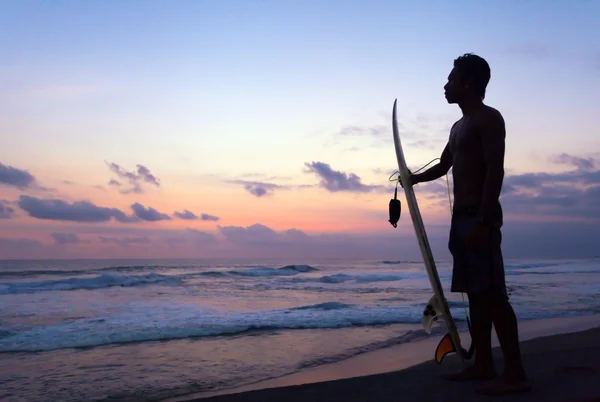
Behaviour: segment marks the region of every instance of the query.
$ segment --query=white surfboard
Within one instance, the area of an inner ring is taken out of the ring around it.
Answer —
[[[461,346],[460,337],[446,300],[426,233],[412,184],[407,179],[409,174],[400,139],[397,121],[397,98],[393,106],[393,135],[401,182],[403,187],[415,232],[433,292],[432,296],[423,312],[422,324],[429,335],[435,321],[442,319],[445,323],[448,332],[442,339],[435,350],[435,360],[439,365],[447,354],[454,352],[458,354],[463,361],[470,358],[473,353],[472,346],[468,352]]]

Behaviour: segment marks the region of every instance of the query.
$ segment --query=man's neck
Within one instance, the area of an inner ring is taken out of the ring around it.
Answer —
[[[468,116],[473,114],[479,110],[484,106],[482,100],[478,99],[469,99],[462,102],[459,102],[459,106],[462,111],[463,116]]]

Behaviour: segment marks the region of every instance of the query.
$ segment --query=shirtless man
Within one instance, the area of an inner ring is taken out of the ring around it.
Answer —
[[[451,292],[467,293],[469,299],[473,341],[475,348],[475,362],[471,367],[445,377],[455,381],[478,380],[492,380],[496,375],[491,352],[491,330],[494,325],[505,359],[503,376],[478,389],[481,393],[495,394],[526,391],[530,386],[521,361],[516,317],[507,295],[501,246],[501,230],[503,215],[499,199],[504,177],[505,125],[502,115],[495,109],[482,103],[490,76],[489,64],[482,58],[472,54],[466,54],[454,60],[454,66],[444,87],[446,100],[451,104],[457,103],[464,116],[452,126],[449,139],[438,164],[419,174],[411,175],[412,184],[435,180],[446,174],[451,167],[454,181],[454,206],[448,246],[454,259]]]

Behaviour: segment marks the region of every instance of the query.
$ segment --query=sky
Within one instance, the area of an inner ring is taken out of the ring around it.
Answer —
[[[488,60],[492,73],[485,101],[503,114],[507,130],[504,186],[501,200],[505,213],[503,246],[506,258],[573,258],[600,255],[600,117],[596,95],[600,92],[600,2],[590,1],[363,1],[349,0],[257,1],[219,0],[164,2],[155,1],[41,2],[5,1],[0,18],[0,237],[0,258],[194,258],[287,259],[299,262],[309,259],[418,259],[420,254],[402,192],[403,213],[397,229],[388,224],[388,205],[395,184],[388,179],[397,167],[391,131],[391,109],[396,98],[404,151],[410,167],[417,168],[440,156],[452,125],[461,116],[458,107],[446,103],[442,90],[455,58],[471,51]],[[446,259],[450,211],[444,178],[415,188],[435,256]]]

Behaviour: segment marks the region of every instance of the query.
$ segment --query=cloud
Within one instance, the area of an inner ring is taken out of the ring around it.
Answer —
[[[313,241],[313,238],[302,231],[294,228],[278,232],[268,226],[258,223],[246,227],[238,226],[218,226],[218,231],[224,240],[238,244],[254,245],[259,244],[280,244],[284,243],[293,244],[299,244]]]
[[[389,178],[398,172],[398,169],[396,168],[389,169],[375,168],[373,169],[373,173],[374,173],[378,175],[385,175]]]
[[[418,246],[409,216],[403,216],[398,229],[384,229],[369,233],[349,233],[309,234],[296,229],[278,231],[259,223],[245,227],[233,226],[219,227],[219,232],[229,244],[233,245],[232,254],[265,257],[285,257],[291,262],[298,258],[325,257],[338,256],[342,258],[369,258],[377,260],[396,259],[422,261]],[[523,222],[511,221],[506,223],[503,232],[503,250],[506,258],[558,258],[599,256],[600,226],[594,224],[539,222]],[[450,261],[451,257],[447,248],[448,225],[429,225],[427,227],[430,242],[436,261]]]
[[[594,157],[582,157],[563,153],[549,157],[549,161],[558,165],[566,165],[572,168],[559,172],[548,172],[509,174],[505,176],[501,200],[505,213],[531,217],[557,220],[588,219],[600,221],[600,172],[597,161]],[[416,188],[417,195],[432,200],[438,200],[446,206],[448,202],[448,189],[444,179],[419,184]]]
[[[600,220],[600,170],[595,168],[596,164],[592,158],[584,158],[563,154],[550,158],[555,163],[567,163],[576,168],[571,170],[557,173],[525,173],[506,177],[502,198],[504,209],[510,212],[534,215],[568,218],[584,218]]]
[[[166,214],[158,212],[157,210],[151,207],[146,208],[142,204],[135,202],[137,203],[132,204],[131,207],[136,217],[144,221],[149,221],[151,222],[156,221],[167,220],[171,220],[170,216]]]
[[[558,164],[565,164],[573,166],[581,170],[595,170],[595,162],[594,158],[590,157],[585,158],[573,156],[564,153],[551,157],[550,160]]]
[[[369,136],[373,137],[382,138],[385,136],[391,136],[391,126],[378,125],[373,127],[359,126],[346,126],[341,128],[337,134],[341,136]]]
[[[27,238],[12,238],[0,237],[0,255],[4,258],[25,258],[32,257],[34,253],[44,248],[44,245],[40,241]]]
[[[262,173],[247,173],[243,174],[240,174],[239,177],[256,179],[260,179],[268,181],[289,180],[293,179],[292,178],[287,176],[275,176]]]
[[[9,165],[6,165],[0,162],[0,183],[8,186],[12,186],[22,190],[33,187],[37,187],[35,177],[30,173],[28,171],[16,168]]]
[[[185,251],[186,245],[188,250],[192,249],[196,250],[201,249],[205,246],[210,245],[214,245],[218,243],[218,241],[213,234],[201,231],[200,230],[188,227],[184,232],[178,231],[172,234],[164,235],[155,237],[154,244],[159,247],[161,243],[166,245],[171,248],[178,247],[181,251]]]
[[[13,217],[14,213],[14,209],[11,207],[5,204],[4,202],[0,201],[0,219],[9,219]]]
[[[32,217],[39,219],[65,221],[94,223],[107,222],[113,219],[122,223],[130,223],[142,221],[149,221],[172,220],[169,215],[162,213],[151,207],[145,207],[141,204],[137,202],[131,205],[133,212],[133,216],[129,216],[122,211],[116,208],[99,207],[88,201],[76,201],[72,203],[58,199],[42,199],[25,195],[21,195],[18,202],[19,207],[26,212]]]
[[[192,212],[188,210],[184,210],[183,212],[178,212],[176,211],[172,214],[176,217],[185,220],[195,220],[199,218],[199,217]]]
[[[410,114],[400,109],[398,115],[398,127],[401,140],[404,147],[431,149],[436,149],[443,145],[448,139],[450,128],[454,121],[454,117],[448,114]],[[385,120],[385,124],[361,125],[351,125],[345,126],[333,134],[334,145],[343,143],[348,148],[348,141],[352,138],[363,142],[359,147],[355,144],[346,150],[362,149],[366,146],[371,147],[390,147],[393,143],[391,110],[379,114]],[[364,140],[370,141],[365,145]]]
[[[219,221],[220,219],[220,217],[204,213],[202,213],[200,217],[201,220],[204,221]]]
[[[277,230],[261,223],[245,226],[219,226],[215,234],[188,227],[184,230],[163,228],[114,225],[78,225],[69,233],[76,234],[82,243],[88,241],[81,239],[82,234],[95,236],[104,247],[84,247],[70,242],[68,248],[58,244],[44,245],[37,240],[25,239],[0,238],[0,254],[5,258],[60,258],[76,256],[83,258],[103,258],[109,253],[120,258],[225,258],[263,259],[274,258],[291,263],[306,263],[311,259],[330,258],[371,260],[375,261],[400,259],[422,261],[410,218],[407,213],[402,216],[397,229],[392,229],[386,220],[387,210],[381,213],[381,228],[368,231],[343,232],[322,234],[305,232],[297,228]],[[592,222],[530,222],[507,219],[503,231],[503,250],[507,258],[569,258],[599,256],[600,225]],[[427,222],[427,232],[436,261],[449,261],[451,257],[447,249],[449,218],[441,225]],[[64,233],[58,230],[47,233]]]
[[[198,216],[192,212],[186,209],[182,212],[179,212],[175,211],[173,215],[178,218],[185,220],[195,220],[199,219],[203,221],[217,221],[221,219],[217,216],[212,215],[204,213],[203,213],[199,216]]]
[[[87,243],[87,241],[85,240],[80,239],[76,234],[72,233],[61,233],[55,232],[49,235],[54,239],[56,245],[78,244],[79,243]]]
[[[367,185],[362,183],[360,177],[353,173],[348,174],[340,171],[333,170],[330,165],[322,162],[312,162],[310,163],[304,163],[307,169],[307,173],[313,173],[322,179],[321,180],[319,186],[331,192],[347,191],[349,192],[366,193],[374,191],[389,190],[389,188],[381,185]]]
[[[170,237],[164,239],[164,243],[173,248],[173,247],[177,247],[184,246],[188,243],[188,239],[181,237]]]
[[[272,183],[254,181],[238,180],[227,180],[226,182],[234,184],[243,185],[245,190],[251,194],[257,197],[261,197],[271,195],[273,194],[274,190],[279,189],[289,189],[290,187],[286,185],[280,185]]]
[[[260,224],[255,224],[245,228],[238,226],[218,226],[219,233],[228,241],[239,243],[258,243],[273,242],[279,239],[277,232],[267,226]]]
[[[138,220],[134,217],[127,216],[122,210],[114,208],[99,207],[88,201],[76,201],[71,203],[58,199],[40,199],[35,197],[24,195],[20,195],[18,203],[19,207],[26,212],[30,216],[38,219],[80,222],[107,222],[113,219],[122,223],[136,222]]]
[[[128,248],[133,244],[147,244],[151,243],[150,238],[146,237],[131,237],[127,236],[119,238],[115,237],[98,236],[101,243],[110,243],[115,244],[121,247]]]
[[[149,183],[157,187],[160,187],[160,182],[157,177],[153,175],[147,167],[139,164],[136,165],[138,171],[128,171],[116,163],[110,162],[106,162],[110,170],[114,173],[121,179],[126,181],[129,186],[118,191],[122,194],[130,194],[132,193],[139,194],[143,193],[142,183]],[[108,184],[112,186],[122,187],[124,184],[117,180],[111,179]]]
[[[509,221],[504,224],[503,231],[503,250],[508,258],[567,258],[590,257],[600,257],[600,225],[592,222],[527,222]]]
[[[240,226],[218,226],[219,235],[224,241],[220,248],[225,256],[242,255],[248,258],[284,258],[291,263],[295,261],[307,261],[307,259],[337,256],[341,258],[382,259],[405,258],[419,257],[418,246],[410,231],[402,231],[390,232],[383,224],[386,220],[382,220],[382,225],[386,230],[373,233],[346,233],[310,234],[295,228],[278,231],[263,224],[259,223],[244,227]]]
[[[213,234],[198,230],[199,229],[189,228],[189,227],[185,229],[189,233],[193,235],[192,238],[194,243],[197,245],[212,244],[217,243],[217,240]]]

